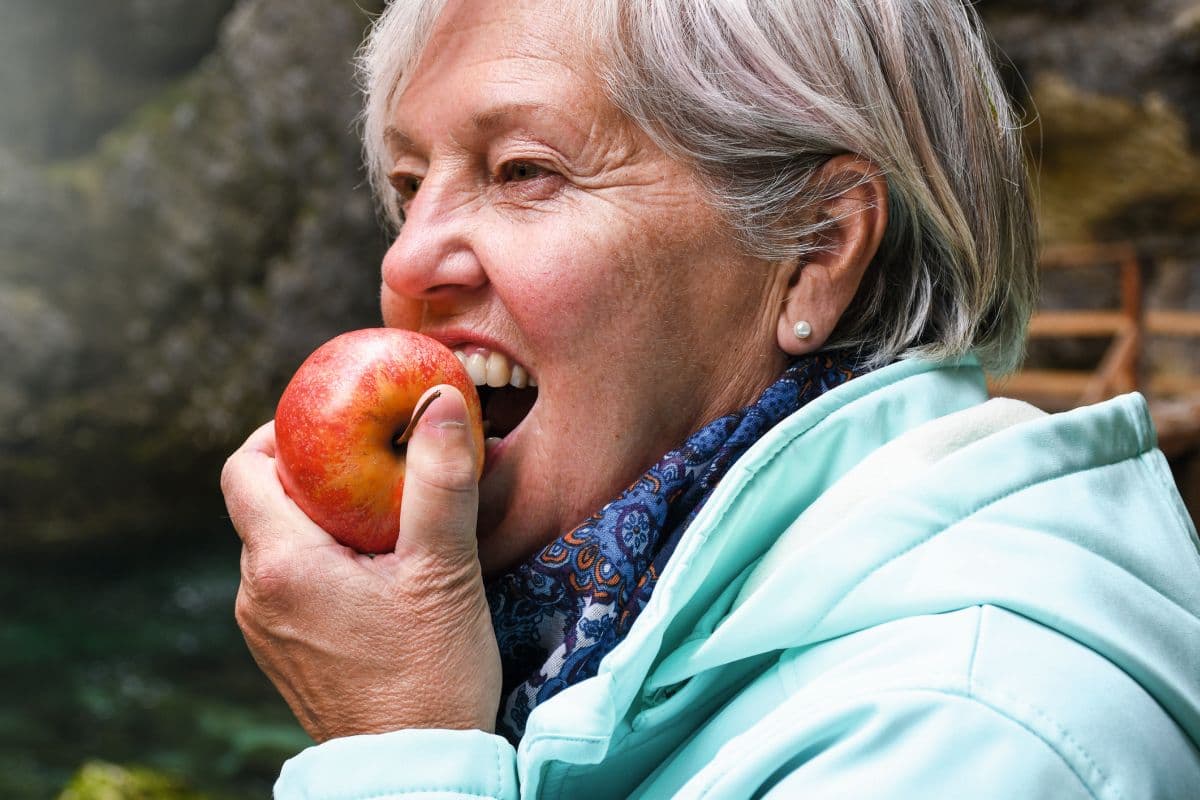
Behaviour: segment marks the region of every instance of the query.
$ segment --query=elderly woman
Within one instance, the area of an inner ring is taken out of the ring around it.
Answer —
[[[397,552],[371,559],[343,548],[299,512],[275,478],[273,428],[264,426],[227,463],[222,486],[245,549],[237,615],[254,656],[318,744],[287,763],[276,787],[277,797],[759,797],[1184,798],[1200,793],[1200,569],[1196,541],[1137,396],[1050,417],[1016,401],[987,400],[982,370],[1000,373],[1017,363],[1034,293],[1034,233],[1017,126],[970,8],[957,0],[396,0],[376,24],[364,54],[368,166],[398,234],[381,267],[385,323],[418,330],[461,352],[482,391],[494,434],[483,453],[473,452],[461,395],[445,386],[413,435]]]

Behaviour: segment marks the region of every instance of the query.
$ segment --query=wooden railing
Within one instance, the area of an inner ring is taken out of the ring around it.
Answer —
[[[1151,310],[1144,309],[1144,262],[1131,244],[1108,244],[1056,248],[1043,254],[1040,267],[1045,271],[1073,268],[1116,270],[1119,287],[1119,307],[1115,309],[1093,309],[1038,311],[1028,327],[1030,339],[1072,339],[1103,338],[1111,340],[1098,365],[1092,370],[1025,369],[991,386],[994,394],[1027,400],[1048,410],[1062,410],[1099,401],[1130,391],[1141,391],[1148,397],[1162,447],[1170,456],[1200,445],[1200,377],[1189,375],[1147,374],[1141,359],[1147,337],[1183,337],[1200,339],[1200,312]]]

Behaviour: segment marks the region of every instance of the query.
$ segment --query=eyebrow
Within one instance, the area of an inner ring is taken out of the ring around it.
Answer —
[[[389,125],[384,129],[383,136],[385,144],[390,151],[394,152],[398,150],[406,150],[410,151],[415,149],[413,141],[409,136],[393,125]]]
[[[522,114],[536,116],[545,114],[550,108],[544,104],[533,102],[514,102],[502,104],[472,116],[471,122],[476,131],[483,133],[493,132],[502,127],[514,117]]]
[[[553,113],[552,107],[542,103],[532,102],[511,102],[504,103],[472,115],[470,122],[471,128],[478,133],[492,133],[510,123],[513,118],[523,115],[542,116]],[[414,140],[395,125],[387,125],[383,134],[385,142],[391,150],[406,150],[411,151],[416,149]]]

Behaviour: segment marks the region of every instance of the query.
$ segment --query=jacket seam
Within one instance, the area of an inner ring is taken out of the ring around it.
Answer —
[[[973,694],[974,688],[975,664],[981,638],[984,619],[984,606],[976,606],[977,610],[978,608],[975,629],[968,662],[966,677],[966,690],[969,695]]]
[[[1099,778],[1098,789],[1111,788],[1113,795],[1119,799],[1123,797],[1116,788],[1111,786],[1109,779],[1097,764],[1095,759],[1084,748],[1067,730],[1046,712],[1034,705],[1022,702],[1019,698],[1002,689],[997,688],[987,692],[1016,705],[1022,705],[1034,716],[1053,729],[1095,773]],[[984,698],[976,691],[972,691],[969,698],[1021,724],[1015,717],[999,710],[997,705]],[[1036,735],[1046,741],[1044,737],[1031,730]],[[1095,797],[1090,788],[1090,784],[1084,784],[1089,786],[1089,792]],[[1057,753],[1059,748],[1053,748]]]
[[[502,753],[501,748],[497,746],[493,746],[493,751],[495,756],[496,778],[494,794],[498,797],[502,794],[504,784],[503,779],[503,774]],[[515,772],[515,748],[513,754],[513,763]]]
[[[1076,753],[1100,779],[1099,784],[1101,788],[1109,785],[1109,779],[1097,764],[1095,760],[1081,744],[1060,724],[1046,712],[1037,706],[1027,702],[1001,687],[983,689],[987,693],[1007,701],[1010,705],[1023,707],[1056,732]],[[991,705],[981,695],[976,686],[975,664],[982,633],[986,611],[994,606],[979,605],[979,615],[967,675],[966,691],[969,697],[986,705]],[[1114,787],[1113,792],[1118,799],[1122,796]]]
[[[1059,760],[1067,769],[1092,800],[1100,800],[1097,793],[1056,744],[1031,727],[1026,722],[994,704],[974,694],[941,687],[904,687],[900,688],[882,689],[847,696],[847,700],[891,694],[918,694],[928,693],[961,699],[991,712],[1000,718],[1010,721],[1031,736],[1042,742]],[[718,774],[706,780],[698,796],[702,799],[711,795],[724,775]],[[768,727],[760,732],[769,738],[774,735],[785,731],[792,720],[783,720]],[[1093,769],[1107,782],[1092,760],[1073,739],[1067,736],[1068,741],[1075,747]],[[747,742],[738,748],[738,753],[758,748],[763,737],[755,736],[753,742]],[[1036,708],[1029,707],[1038,717],[1055,727],[1060,734],[1066,735],[1064,730]],[[1121,798],[1120,794],[1114,790],[1116,797]]]
[[[605,740],[594,736],[589,737],[562,735],[549,731],[545,731],[537,733],[537,738],[524,748],[530,760],[538,762],[543,771],[544,791],[545,796],[561,796],[563,786],[580,765],[578,763],[543,757],[537,754],[537,750],[547,750],[552,744],[563,742],[594,745]],[[554,775],[547,775],[555,762],[563,768]],[[525,740],[521,743],[524,747]]]
[[[476,791],[450,786],[415,786],[389,789],[381,792],[371,792],[364,794],[345,795],[345,800],[385,800],[391,798],[401,798],[409,795],[422,793],[450,795],[458,797],[486,798],[490,800],[497,800],[502,795],[503,785],[503,776],[502,753],[500,748],[493,746],[496,779],[493,790]]]

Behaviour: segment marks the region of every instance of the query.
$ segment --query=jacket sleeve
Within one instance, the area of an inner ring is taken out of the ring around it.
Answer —
[[[718,758],[679,791],[678,797],[741,798],[872,798],[876,800],[906,800],[910,798],[973,798],[977,800],[1090,800],[1107,795],[1085,754],[1073,753],[1014,718],[974,698],[939,691],[901,690],[866,696],[829,714],[813,708],[811,716],[768,720],[754,726],[722,748]]]
[[[354,736],[331,740],[308,749],[286,762],[273,790],[276,800],[347,800],[434,797],[444,800],[455,798],[517,800],[519,794],[516,773],[515,749],[502,737],[478,731],[442,730],[404,730],[383,734]]]

